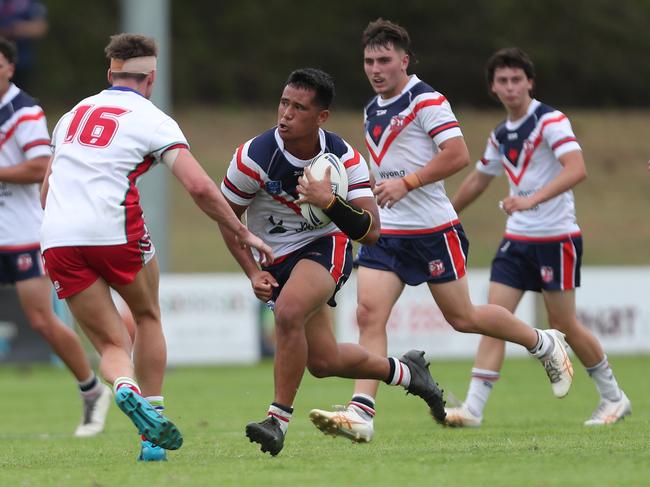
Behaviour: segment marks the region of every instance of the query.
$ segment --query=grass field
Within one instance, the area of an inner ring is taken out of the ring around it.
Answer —
[[[24,369],[3,367],[0,371],[2,385],[0,447],[0,486],[243,486],[333,486],[362,485],[377,486],[520,486],[643,486],[650,480],[650,393],[647,382],[649,357],[611,357],[618,378],[633,403],[634,414],[624,422],[607,428],[589,429],[581,426],[597,403],[596,391],[583,369],[579,367],[571,394],[561,401],[553,398],[542,368],[532,360],[508,360],[487,409],[484,427],[477,430],[441,429],[428,418],[425,404],[417,397],[405,397],[401,389],[384,387],[380,392],[375,440],[369,445],[354,445],[345,440],[325,437],[306,419],[309,409],[348,401],[352,383],[338,379],[317,380],[306,376],[295,406],[295,412],[284,449],[276,459],[262,453],[244,437],[243,429],[246,422],[262,419],[272,395],[272,371],[269,363],[251,367],[188,368],[169,370],[166,387],[168,413],[182,429],[186,440],[182,449],[170,454],[170,461],[162,464],[138,464],[135,460],[138,444],[132,424],[113,406],[105,432],[96,438],[81,440],[70,437],[80,413],[80,402],[68,373],[60,369],[42,366]],[[445,388],[463,398],[471,365],[469,361],[433,362],[432,372]]]
[[[650,204],[650,175],[645,168],[650,155],[650,140],[646,134],[650,125],[650,111],[596,111],[566,110],[584,151],[589,177],[575,189],[578,221],[583,231],[585,243],[584,265],[650,265],[648,246],[650,239],[650,227],[647,223],[647,209]],[[193,151],[215,180],[221,181],[234,150],[240,143],[275,125],[275,107],[270,105],[267,110],[227,110],[217,107],[179,110],[175,115],[189,140]],[[170,208],[171,254],[169,270],[179,272],[196,272],[237,271],[238,267],[225,248],[214,224],[197,210],[178,183],[172,183]],[[488,267],[503,232],[506,220],[496,203],[508,193],[505,177],[491,185],[486,194],[460,216],[471,243],[469,255],[469,267]],[[489,131],[503,118],[503,113],[468,110],[457,110],[473,162],[481,157]],[[362,136],[362,113],[335,111],[325,127],[342,135],[365,155],[366,151]],[[447,191],[451,196],[467,172],[474,167],[468,168],[447,181]]]

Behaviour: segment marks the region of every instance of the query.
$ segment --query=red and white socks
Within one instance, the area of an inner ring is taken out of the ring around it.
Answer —
[[[267,415],[273,417],[277,419],[283,434],[285,436],[292,416],[293,411],[293,407],[285,406],[275,402],[273,402],[269,407]]]
[[[388,357],[390,369],[388,378],[384,382],[390,385],[402,385],[405,389],[409,387],[411,378],[410,370],[406,364],[402,362],[398,359],[394,357]]]
[[[371,396],[367,394],[359,393],[355,393],[352,398],[348,404],[348,408],[353,410],[363,419],[371,423],[376,413],[375,406],[375,399]]]
[[[472,375],[465,402],[465,407],[475,416],[482,417],[485,406],[495,382],[499,379],[500,375],[498,371],[493,371],[485,369],[472,368]]]
[[[132,390],[137,394],[141,396],[142,395],[141,390],[139,386],[135,380],[129,377],[119,377],[114,381],[113,388],[113,392],[116,393],[123,387],[126,387]]]

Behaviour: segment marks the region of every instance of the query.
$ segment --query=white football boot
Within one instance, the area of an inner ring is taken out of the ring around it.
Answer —
[[[101,384],[102,389],[100,394],[96,397],[90,400],[84,398],[83,403],[83,415],[80,423],[74,433],[74,437],[89,437],[94,436],[103,431],[107,414],[111,401],[112,396],[111,389],[104,384]]]
[[[461,406],[449,408],[445,408],[446,413],[445,424],[452,427],[474,427],[472,428],[480,427],[482,422],[482,416],[476,416],[468,409],[464,403]]]
[[[568,345],[565,340],[565,335],[558,330],[551,329],[550,330],[540,330],[552,339],[554,344],[553,349],[548,355],[541,360],[548,377],[549,377],[554,395],[559,398],[565,397],[568,393],[572,383],[573,377],[573,367],[567,352]]]
[[[315,426],[326,435],[337,436],[343,436],[356,443],[371,442],[374,432],[373,421],[362,418],[354,407],[350,407],[336,406],[336,411],[329,411],[314,409],[309,414],[310,419]]]
[[[595,426],[611,424],[615,423],[621,420],[626,416],[631,415],[632,410],[630,400],[622,390],[621,393],[621,399],[617,401],[609,401],[602,398],[600,403],[592,415],[590,419],[584,422],[584,426]]]

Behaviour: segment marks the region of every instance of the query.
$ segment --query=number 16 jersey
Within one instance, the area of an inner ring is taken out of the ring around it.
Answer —
[[[148,100],[135,91],[124,87],[113,87],[83,100],[59,120],[52,136],[54,152],[41,234],[42,251],[52,247],[87,245],[117,245],[140,239],[145,233],[144,219],[136,184],[139,178],[161,159],[163,152],[175,148],[187,148],[187,142],[177,123]]]

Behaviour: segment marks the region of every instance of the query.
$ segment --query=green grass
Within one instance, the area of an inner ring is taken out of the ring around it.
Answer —
[[[612,357],[615,373],[633,403],[634,415],[613,427],[590,429],[581,426],[598,402],[594,386],[582,368],[578,368],[573,389],[565,400],[554,399],[542,369],[532,360],[508,360],[487,408],[485,425],[477,430],[444,429],[432,423],[420,398],[406,397],[399,389],[382,386],[379,399],[375,441],[367,445],[354,445],[345,440],[325,437],[307,421],[308,409],[346,402],[351,391],[351,382],[339,379],[317,380],[306,376],[301,388],[284,450],[275,459],[261,452],[243,436],[243,427],[248,421],[262,419],[272,395],[272,372],[269,362],[253,367],[184,368],[169,370],[166,385],[166,400],[169,414],[181,428],[186,439],[182,449],[169,455],[170,461],[163,464],[138,464],[135,460],[138,444],[133,425],[113,406],[105,432],[98,437],[84,440],[71,438],[81,407],[70,376],[61,369],[36,367],[25,369],[6,367],[0,369],[0,382],[2,386],[0,447],[0,486],[210,486],[332,486],[343,485],[394,486],[428,485],[443,486],[520,485],[539,486],[646,485],[650,476],[650,395],[643,370],[649,370],[649,357]],[[463,398],[471,365],[469,361],[433,362],[433,375],[449,390]]]

